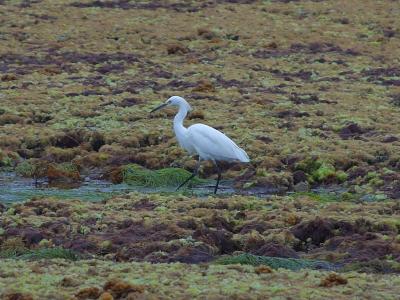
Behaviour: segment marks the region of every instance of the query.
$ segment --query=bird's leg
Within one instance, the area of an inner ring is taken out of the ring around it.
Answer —
[[[190,177],[186,179],[183,183],[178,186],[176,190],[177,191],[188,182],[197,175],[198,171],[200,167],[201,161],[200,157],[199,159],[195,168],[195,169]]]
[[[214,160],[214,163],[217,169],[218,173],[217,182],[214,190],[214,194],[216,194],[218,187],[221,177],[221,170],[217,163]]]

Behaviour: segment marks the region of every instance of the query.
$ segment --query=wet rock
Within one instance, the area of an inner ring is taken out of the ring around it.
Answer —
[[[68,241],[65,242],[64,247],[82,253],[87,253],[85,252],[91,253],[95,253],[97,249],[97,247],[95,243],[90,241],[83,238],[75,238],[75,239]]]
[[[306,182],[307,180],[307,176],[305,172],[301,170],[296,170],[298,171],[293,172],[293,182],[295,185],[302,182]]]
[[[32,228],[28,228],[30,229],[24,229],[26,230],[22,231],[22,237],[27,245],[28,246],[32,246],[30,245],[38,244],[43,238],[44,240],[44,235],[39,231]]]
[[[267,144],[271,143],[272,141],[273,143],[273,139],[271,137],[267,136],[257,136],[256,139],[261,141]]]
[[[0,213],[1,213],[5,212],[7,208],[6,208],[5,204],[1,203],[0,204]]]
[[[350,123],[344,127],[340,130],[339,135],[342,139],[349,139],[353,138],[358,137],[365,132],[358,124],[354,123]]]
[[[360,167],[355,167],[351,169],[348,172],[348,179],[351,180],[361,177],[363,177],[367,175],[368,171],[367,169]]]
[[[301,223],[292,228],[292,232],[296,238],[300,239],[301,241],[306,242],[310,238],[314,245],[319,245],[324,242],[330,238],[334,236],[334,226],[331,221],[317,217],[313,220]]]
[[[53,145],[60,148],[71,148],[79,146],[83,141],[84,133],[84,132],[78,130],[76,131],[69,131],[61,134],[56,137],[54,142]]]
[[[389,28],[383,29],[383,35],[388,38],[390,38],[395,37],[395,36],[397,33],[398,32],[394,29],[390,27]]]
[[[237,244],[232,240],[233,234],[225,230],[219,230],[213,229],[204,228],[196,230],[193,234],[193,238],[194,238],[203,242],[206,244],[214,246],[219,249],[220,254],[228,254],[233,252],[239,250]]]
[[[285,110],[277,113],[276,116],[279,118],[298,117],[309,117],[310,115],[309,113],[305,112],[301,112],[293,110]]]
[[[392,143],[397,141],[400,139],[396,136],[390,135],[386,135],[388,136],[383,137],[382,142],[385,143]]]
[[[100,148],[104,145],[105,145],[105,139],[103,134],[99,132],[96,131],[92,133],[89,139],[89,141],[91,148],[95,151],[99,151]]]

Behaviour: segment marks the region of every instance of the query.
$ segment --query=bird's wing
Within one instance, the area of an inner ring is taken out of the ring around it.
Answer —
[[[229,138],[221,132],[209,126],[202,124],[194,124],[188,128],[188,138],[190,142],[199,154],[201,158],[205,159],[218,160],[225,160],[229,161],[234,160],[238,160],[244,162],[248,162],[249,158],[244,150],[239,147]]]

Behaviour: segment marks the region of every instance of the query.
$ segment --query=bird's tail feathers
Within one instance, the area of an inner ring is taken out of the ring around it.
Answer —
[[[242,162],[250,162],[250,159],[246,152],[242,149],[238,147],[237,156],[238,154],[238,160]]]

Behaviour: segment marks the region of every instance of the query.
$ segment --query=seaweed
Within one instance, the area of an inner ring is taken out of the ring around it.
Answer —
[[[297,271],[305,268],[309,269],[328,270],[336,270],[339,268],[338,265],[323,261],[290,258],[286,258],[252,255],[254,254],[245,253],[234,256],[223,256],[214,261],[215,264],[229,265],[230,264],[240,264],[256,266],[265,265],[273,269],[277,269],[281,268],[288,269],[293,271]]]
[[[8,249],[0,251],[0,258],[6,259],[20,259],[28,260],[51,259],[57,259],[55,258],[70,260],[74,261],[80,259],[80,254],[72,250],[59,247],[52,248],[42,248],[30,250],[25,248],[26,249]]]
[[[123,178],[123,182],[132,185],[150,187],[177,186],[183,182],[189,177],[192,176],[190,172],[180,168],[166,168],[158,170],[149,170],[139,165],[135,164],[130,164],[123,167],[122,173]],[[208,181],[195,177],[187,184],[190,186],[207,182]]]

